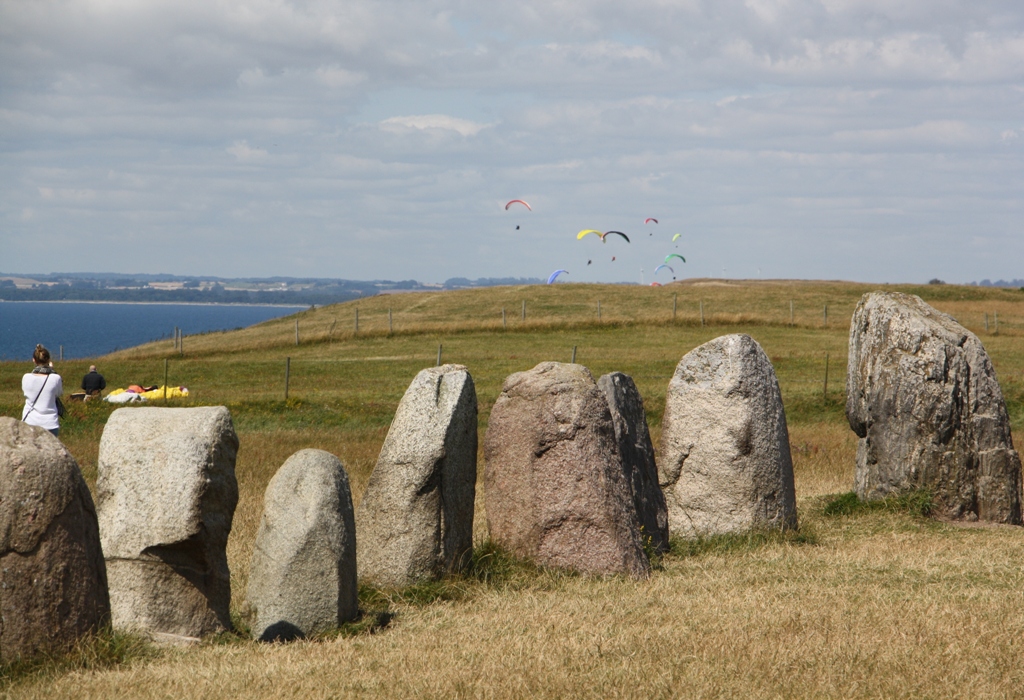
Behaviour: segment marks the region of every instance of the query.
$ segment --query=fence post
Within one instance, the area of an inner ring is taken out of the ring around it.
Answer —
[[[437,358],[436,365],[439,366],[441,365],[442,357],[442,344],[438,344]]]
[[[526,321],[526,300],[522,300],[522,310],[521,315],[522,321]]]
[[[59,345],[59,360],[63,362],[63,345]]]
[[[183,331],[179,331],[179,340],[178,344],[179,356],[183,357]]]
[[[673,295],[673,299],[672,318],[674,322],[676,320],[677,304],[677,297],[678,295],[674,293]]]
[[[285,380],[285,389],[284,393],[285,401],[287,401],[289,392],[290,372],[290,357],[286,357]]]
[[[295,344],[297,347],[300,343],[299,330],[299,322],[297,318],[295,320]]]
[[[989,320],[987,312],[984,315],[984,322],[985,332],[988,333],[989,331]]]
[[[791,299],[789,303],[790,309],[790,324],[791,326],[795,325],[794,304]]]
[[[994,335],[998,335],[999,331],[998,320],[998,313],[994,311]]]
[[[502,319],[503,329],[507,329],[506,308],[502,306]]]
[[[701,299],[700,304],[700,318],[701,326],[704,327],[705,325],[705,318],[704,311],[703,302]]]
[[[390,335],[393,331],[393,325],[392,310],[389,306],[388,313],[388,331]]]
[[[573,346],[571,364],[576,364],[576,362],[577,346]]]
[[[164,383],[163,381],[164,389],[163,396],[164,402],[166,405],[167,395],[168,373],[168,360],[166,357],[164,360]]]
[[[601,306],[601,302],[599,299],[597,302],[597,312],[599,324],[601,322],[602,316]]]
[[[354,332],[358,334],[359,328],[359,309],[356,307],[354,315]]]
[[[823,324],[827,329],[828,325],[827,305],[826,303],[823,307]]]

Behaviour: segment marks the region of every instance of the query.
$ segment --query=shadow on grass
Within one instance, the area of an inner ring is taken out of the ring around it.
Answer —
[[[108,627],[102,629],[94,635],[87,635],[74,644],[71,648],[40,653],[28,658],[11,661],[0,664],[0,690],[5,690],[15,683],[35,679],[55,678],[70,672],[90,671],[117,668],[138,661],[157,657],[160,651],[143,636],[113,631]]]
[[[422,582],[401,588],[381,588],[368,584],[361,585],[359,595],[360,607],[369,610],[389,610],[391,606],[400,604],[416,606],[423,606],[438,602],[463,600],[485,590],[499,590],[504,591],[555,587],[560,581],[579,576],[576,572],[559,569],[549,569],[512,555],[488,540],[474,548],[470,562],[464,571],[447,575],[437,580]]]
[[[779,544],[790,545],[815,545],[819,542],[814,531],[805,526],[798,530],[756,530],[744,533],[715,535],[691,539],[679,537],[670,537],[670,550],[665,559],[694,557],[707,554],[735,554],[753,551],[767,546]]]
[[[926,491],[915,491],[909,493],[889,496],[883,499],[868,501],[860,500],[854,492],[850,492],[827,498],[822,507],[822,514],[827,517],[842,517],[874,512],[882,512],[894,514],[904,514],[922,518],[931,515],[933,503],[931,494]]]

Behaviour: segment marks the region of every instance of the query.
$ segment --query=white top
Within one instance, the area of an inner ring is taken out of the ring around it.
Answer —
[[[55,400],[63,394],[62,378],[57,373],[45,374],[36,374],[28,373],[23,376],[22,386],[25,397],[22,420],[29,424],[51,430],[59,427],[59,423]]]

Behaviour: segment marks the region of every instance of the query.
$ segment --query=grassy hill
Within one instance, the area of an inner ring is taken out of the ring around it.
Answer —
[[[305,446],[326,449],[343,459],[358,503],[399,400],[416,372],[441,360],[467,365],[478,389],[481,439],[504,377],[543,361],[575,358],[596,376],[619,369],[633,376],[645,400],[653,437],[657,443],[667,384],[681,355],[707,340],[726,333],[748,332],[765,348],[778,374],[790,428],[801,528],[797,537],[730,539],[676,547],[649,582],[591,579],[535,570],[493,554],[482,558],[474,576],[403,592],[364,591],[365,623],[330,639],[266,647],[231,636],[195,649],[148,651],[78,663],[74,672],[56,663],[36,672],[8,672],[6,692],[21,697],[136,695],[202,697],[376,694],[403,697],[508,697],[738,695],[1011,695],[1020,693],[1024,530],[940,524],[920,517],[912,503],[850,513],[826,505],[852,487],[855,441],[843,413],[849,316],[863,292],[884,288],[916,293],[978,334],[991,355],[1019,437],[1024,423],[1024,292],[948,285],[900,287],[833,282],[693,280],[657,288],[613,285],[553,285],[387,295],[319,308],[242,330],[185,337],[181,355],[165,340],[96,359],[110,387],[162,383],[166,364],[170,383],[188,386],[190,397],[173,405],[225,404],[231,409],[241,443],[237,466],[240,499],[229,548],[235,616],[244,625],[249,560],[268,480],[289,455]],[[74,404],[60,435],[93,484],[101,429],[113,408],[105,404]],[[0,412],[20,416],[20,377],[25,365],[0,362]],[[69,385],[85,372],[88,360],[59,366]],[[486,541],[482,488],[478,488],[476,539]],[[288,400],[284,398],[286,361],[290,369]]]

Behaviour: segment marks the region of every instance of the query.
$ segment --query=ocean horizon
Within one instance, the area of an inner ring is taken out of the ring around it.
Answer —
[[[114,351],[164,339],[172,340],[175,326],[186,335],[242,328],[309,308],[305,305],[272,305],[148,302],[68,301],[0,301],[0,361],[30,361],[36,343],[47,346],[55,360],[59,358],[62,345],[64,359],[79,359],[101,356]]]

